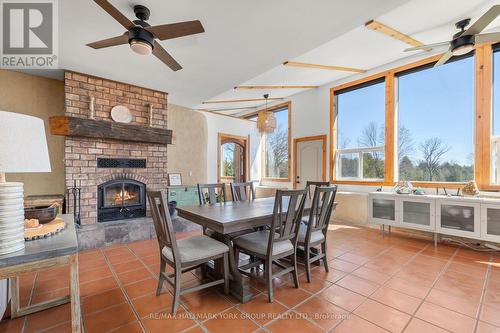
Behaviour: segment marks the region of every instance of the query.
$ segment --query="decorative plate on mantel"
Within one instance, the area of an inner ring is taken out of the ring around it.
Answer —
[[[123,123],[127,123],[125,124],[131,123],[133,117],[131,111],[125,106],[121,105],[117,105],[112,108],[111,113],[111,118],[116,122]]]

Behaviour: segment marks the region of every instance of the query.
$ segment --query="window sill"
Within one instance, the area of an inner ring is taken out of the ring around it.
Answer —
[[[290,178],[262,178],[261,181],[268,182],[289,182],[291,181]]]

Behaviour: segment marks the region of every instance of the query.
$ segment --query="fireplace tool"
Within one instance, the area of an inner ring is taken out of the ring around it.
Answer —
[[[73,201],[72,200],[73,208],[74,221],[77,227],[81,227],[81,219],[80,215],[81,207],[81,188],[76,186],[76,179],[74,182],[74,186],[68,189],[68,196],[72,195]],[[67,201],[67,207],[66,211],[70,211],[69,210],[70,203],[69,200],[65,200]]]

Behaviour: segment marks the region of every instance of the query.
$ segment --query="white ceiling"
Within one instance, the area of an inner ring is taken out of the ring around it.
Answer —
[[[173,55],[184,68],[177,72],[173,72],[154,57],[147,58],[136,55],[125,45],[96,51],[84,45],[90,42],[122,34],[125,29],[91,0],[60,0],[60,53],[59,64],[61,68],[78,71],[169,92],[170,102],[192,107],[270,69],[288,59],[296,57],[360,25],[368,19],[381,15],[408,0],[348,0],[344,1],[316,0],[312,1],[300,0],[113,0],[109,1],[129,18],[134,18],[133,5],[138,4],[146,5],[151,11],[150,25],[198,19],[203,23],[206,33],[162,42],[163,46]]]
[[[450,40],[451,36],[457,31],[454,24],[464,18],[471,17],[474,21],[498,1],[472,0],[412,0],[381,15],[371,18],[390,26],[425,43],[432,43]],[[363,23],[324,44],[301,55],[287,60],[330,65],[353,67],[369,70],[373,70],[384,65],[405,58],[426,57],[430,54],[424,51],[416,52],[403,52],[409,45],[366,28]],[[256,76],[249,80],[243,81],[234,85],[321,85],[350,77],[354,78],[361,75],[347,72],[289,67],[276,63],[275,67]],[[261,90],[243,91],[230,89],[211,98],[217,100],[261,97],[265,93],[269,93],[273,97],[286,97],[304,90],[299,89],[273,90],[265,91]],[[202,108],[227,108],[236,105],[232,104],[198,105]],[[224,114],[245,114],[247,110],[223,111]],[[487,29],[489,30],[500,25],[500,19],[496,19]],[[262,101],[250,103],[238,103],[238,106],[247,105],[263,105]],[[441,52],[444,48],[433,53]]]
[[[320,85],[347,77],[353,73],[284,67],[280,64],[289,60],[371,69],[407,56],[402,51],[407,45],[364,28],[364,22],[375,19],[427,43],[446,40],[454,33],[454,22],[466,17],[478,17],[496,1],[484,0],[282,0],[109,0],[129,18],[134,19],[132,7],[137,3],[151,8],[151,25],[199,19],[207,31],[203,34],[161,42],[184,68],[175,73],[155,58],[135,55],[126,45],[97,50],[84,46],[90,42],[122,34],[125,29],[91,0],[60,0],[60,47],[59,64],[62,69],[73,70],[169,92],[170,102],[190,107],[208,107],[200,102],[212,99],[258,98],[268,91],[234,91],[233,87],[239,85]],[[296,89],[269,91],[273,97],[286,97],[301,91]],[[223,108],[261,105],[260,103],[214,104],[209,108]],[[58,71],[37,71],[37,75],[58,76]]]

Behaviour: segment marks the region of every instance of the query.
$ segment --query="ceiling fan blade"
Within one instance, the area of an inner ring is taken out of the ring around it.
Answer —
[[[165,49],[156,41],[155,40],[152,53],[165,64],[174,71],[178,71],[178,70],[182,69],[182,67]]]
[[[480,34],[475,36],[475,42],[476,44],[494,42],[499,42],[500,40],[500,32],[498,32],[494,33]]]
[[[494,5],[473,24],[465,31],[463,35],[474,35],[478,34],[483,30],[499,15],[500,15],[500,5]]]
[[[93,0],[101,7],[117,21],[124,27],[128,30],[136,25],[131,21],[110,3],[106,0]]]
[[[194,20],[195,21],[190,21],[168,24],[153,26],[145,28],[147,30],[160,40],[165,40],[170,39],[201,33],[205,31],[200,21]]]
[[[427,44],[414,47],[408,48],[404,50],[405,52],[409,51],[413,51],[417,50],[433,48],[441,46],[449,45],[449,43],[447,40],[446,42],[442,42],[430,44]]]
[[[453,55],[451,51],[452,50],[448,50],[439,60],[433,67],[437,67],[442,65],[446,63]]]
[[[120,45],[127,44],[129,38],[128,33],[124,33],[123,35],[118,36],[102,40],[87,44],[86,45],[92,48],[97,49]]]

